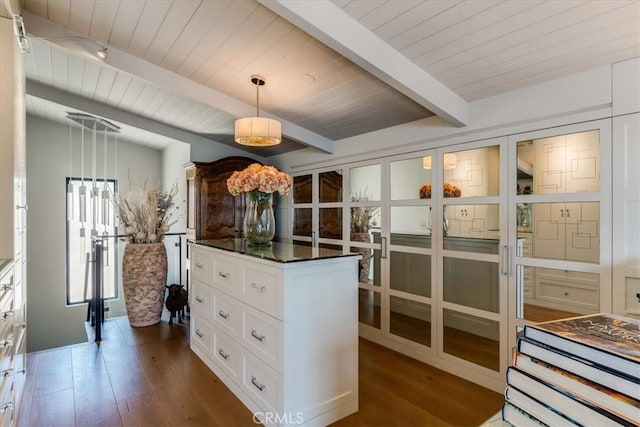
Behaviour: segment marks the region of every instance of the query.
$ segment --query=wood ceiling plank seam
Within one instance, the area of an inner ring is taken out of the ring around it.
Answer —
[[[451,50],[450,45],[455,44],[458,40],[463,40],[465,46],[480,38],[479,33],[496,28],[504,28],[505,21],[512,20],[513,22],[513,17],[530,10],[540,4],[518,1],[500,3],[488,9],[486,9],[462,22],[451,26],[401,51],[406,56],[410,58],[418,57],[429,57],[429,63],[435,62],[434,56],[436,56],[438,51],[446,51],[448,54]]]
[[[54,47],[50,48],[50,54],[52,69],[52,78],[54,87],[64,90],[68,90],[68,80],[69,54],[65,50]]]
[[[375,33],[379,28],[394,20],[400,15],[417,6],[424,2],[421,0],[414,0],[412,1],[401,1],[403,2],[387,1],[381,2],[380,7],[373,9],[368,13],[357,20],[371,31]]]
[[[95,6],[91,24],[89,31],[89,37],[94,40],[104,43],[108,43],[118,11],[119,6],[119,2],[109,1],[98,1]]]
[[[230,0],[226,0],[224,3],[220,2],[205,1],[198,9],[186,25],[185,28],[176,39],[172,47],[168,50],[164,58],[158,65],[171,71],[176,72],[182,65],[185,60],[196,57],[194,50],[207,39],[209,32],[216,29],[218,20],[223,16],[225,11],[232,4]],[[223,9],[221,14],[219,11],[221,5],[223,5]],[[212,15],[216,17],[213,21],[211,18]],[[197,41],[194,39],[197,35]]]
[[[73,93],[79,93],[81,90],[81,85],[84,72],[85,63],[84,59],[74,55],[68,55],[68,68],[67,87],[67,91]]]
[[[611,24],[620,20],[627,20],[629,15],[624,9],[617,8],[606,13],[584,19],[569,26],[564,26],[560,25],[558,29],[554,31],[546,31],[543,36],[535,38],[530,38],[523,42],[518,43],[509,47],[503,47],[495,50],[493,54],[483,57],[459,67],[455,70],[445,71],[446,77],[443,77],[443,82],[448,85],[455,85],[452,81],[462,81],[463,78],[476,76],[480,70],[486,70],[490,67],[496,67],[502,64],[508,64],[517,58],[528,55],[532,48],[538,51],[552,47],[560,43],[559,40],[565,40],[567,36],[576,38],[578,33],[591,34],[598,23],[604,22],[608,19],[614,20]],[[612,26],[608,23],[604,25],[605,31]],[[511,40],[517,40],[516,36],[512,34]]]
[[[387,41],[391,46],[400,51],[404,51],[412,46],[451,28],[456,25],[464,24],[478,15],[500,4],[500,0],[494,0],[490,1],[476,1],[460,3],[453,7],[449,8],[430,19],[421,23],[420,25],[406,30]]]
[[[135,78],[132,78],[122,98],[118,104],[117,107],[126,111],[130,111],[130,109],[133,104],[146,84],[143,82]]]
[[[363,1],[359,1],[355,2],[351,2],[341,7],[341,9],[358,21],[361,21],[362,18],[370,13],[374,10],[382,6],[385,2]]]
[[[161,107],[166,102],[168,98],[173,95],[168,91],[161,88],[156,93],[147,106],[146,111],[149,116],[153,117]]]
[[[262,57],[272,43],[277,43],[293,31],[292,25],[282,25],[283,21],[277,17],[272,13],[269,13],[270,20],[262,29],[261,33],[256,33],[254,37],[243,46],[236,49],[231,56],[225,59],[226,66],[239,70],[246,70],[250,63],[255,63],[256,51]],[[220,69],[215,70],[211,70],[205,81],[210,82],[214,81]],[[260,69],[259,74],[264,75],[268,74],[264,69]],[[258,8],[257,10],[267,11],[267,8]],[[206,70],[208,67],[204,63],[202,69]],[[247,78],[256,72],[250,71]],[[195,78],[198,78],[197,73],[195,73]]]
[[[96,90],[93,99],[100,102],[108,103],[108,97],[114,85],[117,73],[116,70],[103,66],[100,70],[100,74],[98,79],[98,83],[96,86]]]
[[[178,106],[182,102],[181,98],[171,93],[171,96],[164,101],[152,115],[156,120],[160,121],[164,121],[174,108]]]
[[[498,61],[493,65],[483,68],[482,73],[492,79],[498,75],[504,75],[509,72],[520,69],[526,66],[543,62],[549,63],[552,59],[558,59],[576,52],[588,50],[590,46],[597,46],[603,37],[610,38],[618,38],[628,31],[626,23],[634,23],[636,19],[632,18],[612,26],[607,26],[595,31],[590,31],[585,34],[571,32],[575,36],[558,43],[558,38],[547,34],[541,37],[534,45],[538,48],[534,50],[525,50],[517,56],[506,56],[502,61]],[[447,85],[461,89],[469,84],[478,83],[486,79],[476,74],[472,76],[464,76],[453,79],[446,79]],[[553,54],[561,49],[560,53]],[[638,28],[635,24],[630,26]],[[542,40],[546,39],[546,43]]]
[[[482,59],[491,54],[491,50],[487,47],[493,43],[510,38],[513,33],[534,26],[550,17],[574,8],[580,5],[567,2],[543,2],[536,7],[528,12],[525,16],[506,22],[502,25],[492,27],[488,35],[486,30],[480,38],[479,35],[471,35],[469,40],[462,39],[458,42],[461,46],[458,52],[449,57],[435,59],[431,54],[422,58],[417,57],[412,59],[418,64],[434,73],[447,72],[454,71],[464,65],[458,61],[466,60],[470,62],[475,59]]]
[[[152,41],[156,36],[165,19],[172,4],[168,2],[159,2],[147,2],[130,40],[127,50],[130,54],[143,58]],[[154,7],[147,7],[152,4]]]
[[[107,104],[117,106],[126,92],[127,89],[132,79],[131,76],[121,72],[117,72],[113,85],[108,95],[107,100]]]
[[[70,6],[71,0],[49,0],[47,3],[47,13],[43,16],[48,19],[64,26],[68,26],[68,24],[70,17]],[[30,7],[26,7],[24,9],[31,11]]]
[[[262,11],[263,17],[273,19],[273,14],[265,14],[266,9],[255,3],[238,2],[241,7],[234,6],[225,17],[215,30],[214,35],[210,32],[210,36],[216,40],[215,44],[208,40],[207,47],[203,50],[202,60],[190,70],[184,67],[179,68],[177,72],[192,80],[208,86],[206,82],[213,71],[208,69],[212,63],[222,62],[226,64],[229,58],[235,53],[236,49],[240,49],[247,39],[251,38],[253,34],[258,33],[270,22],[263,22],[259,18],[257,23],[252,24],[252,20],[256,19],[256,11]]]
[[[210,108],[205,106],[198,112],[197,110],[190,113],[189,115],[190,117],[184,120],[184,128],[198,133],[202,132],[202,128],[201,123],[208,117]]]
[[[110,30],[109,28],[109,33],[107,39],[106,38],[107,44],[113,44],[112,40],[113,34],[113,33],[118,15],[119,17],[121,1],[119,0],[118,0],[116,6],[114,21],[113,21]]]
[[[433,2],[423,2],[415,7],[408,10],[394,19],[387,24],[380,26],[374,33],[383,40],[393,46],[390,41],[397,36],[405,32],[424,25],[430,20],[435,18],[439,15],[444,13],[448,10],[457,7],[461,1],[457,0],[445,4]]]
[[[81,88],[81,94],[89,99],[93,99],[100,71],[100,65],[93,61],[87,60],[86,59],[83,74]]]
[[[70,9],[70,17],[68,27],[74,31],[83,35],[88,36],[92,16],[95,3],[94,1],[77,1],[72,3]]]
[[[156,85],[149,83],[147,83],[139,94],[135,101],[131,107],[131,111],[134,112],[142,116],[146,116],[146,109],[151,99],[160,89]]]
[[[22,6],[23,8],[44,17],[48,17],[48,7],[47,0],[22,0]]]
[[[51,60],[51,46],[47,43],[44,43],[36,45],[32,45],[32,49],[34,50],[34,55],[36,59],[38,74],[38,80],[47,85],[53,86],[53,76]]]
[[[145,3],[141,1],[120,1],[117,14],[110,36],[108,44],[121,50],[126,51],[130,40],[142,12]]]
[[[197,11],[203,1],[181,1],[177,7],[178,2],[173,2],[165,20],[144,55],[144,59],[157,64],[161,63],[167,53],[171,48],[180,34],[184,31],[185,26]]]
[[[598,44],[585,47],[568,54],[564,53],[559,54],[542,62],[538,62],[524,65],[517,68],[504,75],[492,77],[473,84],[469,84],[459,90],[465,90],[469,93],[483,88],[504,86],[510,83],[519,81],[529,77],[535,77],[543,74],[547,71],[559,70],[580,62],[590,61],[591,59],[606,55],[614,49],[620,44],[620,50],[625,50],[634,46],[638,49],[638,42],[640,35],[640,29],[634,33],[625,35],[614,40],[609,40]],[[546,64],[551,60],[554,65],[552,70]]]
[[[165,119],[167,122],[175,124],[178,123],[177,117],[181,117],[183,115],[195,105],[195,101],[188,99],[184,99]]]
[[[203,104],[196,102],[192,107],[185,111],[182,115],[175,117],[175,122],[180,123],[180,127],[186,129],[184,124],[192,121],[194,116],[198,115],[208,107]]]
[[[214,109],[209,109],[209,115],[200,125],[205,131],[210,133],[217,132],[221,129],[231,129],[236,119],[230,119],[224,114]],[[229,127],[221,126],[221,124],[229,124]]]
[[[614,52],[609,52],[603,56],[595,57],[588,57],[583,61],[565,66],[561,68],[556,68],[525,79],[517,80],[503,86],[500,90],[500,92],[496,92],[496,88],[485,89],[474,92],[469,95],[469,99],[473,100],[483,98],[487,96],[518,89],[523,82],[528,86],[534,85],[545,81],[563,77],[567,75],[580,72],[585,70],[626,60],[627,59],[638,57],[640,53],[635,45],[631,47]]]

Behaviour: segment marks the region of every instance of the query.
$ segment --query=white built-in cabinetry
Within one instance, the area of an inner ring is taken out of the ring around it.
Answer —
[[[236,246],[241,239],[225,241],[204,241],[190,246],[192,279],[191,298],[191,348],[253,413],[255,418],[268,425],[326,425],[358,410],[358,377],[357,256],[345,256],[333,250],[334,257],[318,259],[319,250],[276,243],[273,248],[254,250]],[[285,258],[295,262],[275,262]],[[276,253],[283,251],[287,254],[284,258]]]
[[[0,261],[1,265],[0,300],[0,426],[13,425],[21,406],[21,402],[26,379],[26,191],[25,80],[23,66],[23,55],[13,34],[13,21],[0,13]],[[6,268],[3,261],[8,261]]]

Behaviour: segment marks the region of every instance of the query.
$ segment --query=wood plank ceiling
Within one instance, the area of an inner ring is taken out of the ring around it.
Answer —
[[[169,85],[162,87],[148,81],[144,69],[139,75],[107,66],[86,55],[102,46],[117,49],[184,78],[204,89],[213,90],[255,108],[255,88],[250,82],[250,75],[259,73],[268,80],[260,92],[260,110],[328,139],[336,140],[432,116],[427,108],[379,79],[254,0],[151,0],[23,0],[23,10],[73,31],[77,36],[35,40],[25,63],[29,80],[228,144],[232,144],[233,122],[237,117],[221,107],[189,97]],[[470,101],[640,55],[640,1],[575,1],[503,1],[333,0],[335,12],[347,14],[355,26],[363,27],[464,99]],[[287,149],[295,149],[303,146],[292,142]],[[29,103],[36,114],[35,99]]]

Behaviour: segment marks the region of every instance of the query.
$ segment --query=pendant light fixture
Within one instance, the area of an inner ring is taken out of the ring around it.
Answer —
[[[265,80],[262,76],[256,75],[251,75],[251,81],[256,87],[256,117],[248,117],[239,119],[235,121],[235,141],[239,144],[247,146],[272,146],[281,143],[281,125],[279,121],[259,116],[259,87],[265,85]]]

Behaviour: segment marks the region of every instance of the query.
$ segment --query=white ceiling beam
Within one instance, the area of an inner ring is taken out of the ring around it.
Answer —
[[[133,127],[182,142],[197,142],[203,144],[220,143],[191,132],[161,123],[102,103],[49,86],[31,80],[27,80],[26,85],[26,93],[32,96],[66,106],[71,109],[96,115],[120,124]],[[235,155],[241,155],[246,156],[247,152],[238,148],[225,146],[226,149],[238,150]]]
[[[358,65],[384,82],[455,126],[465,126],[468,122],[468,103],[455,93],[358,22],[329,0],[302,1],[298,0],[256,0],[263,5]]]
[[[126,73],[173,92],[181,96],[185,96],[224,112],[235,117],[246,117],[255,115],[255,105],[250,105],[215,90],[118,49],[101,43],[102,46],[107,47],[108,57],[102,63],[119,71]],[[36,37],[40,37],[65,49],[69,48],[68,43],[56,43],[56,40],[63,40],[70,37],[87,37],[71,31],[67,28],[25,11],[24,15],[25,25],[28,33]],[[283,135],[304,145],[318,149],[327,153],[334,153],[336,143],[332,140],[261,110],[261,115],[281,122]]]

